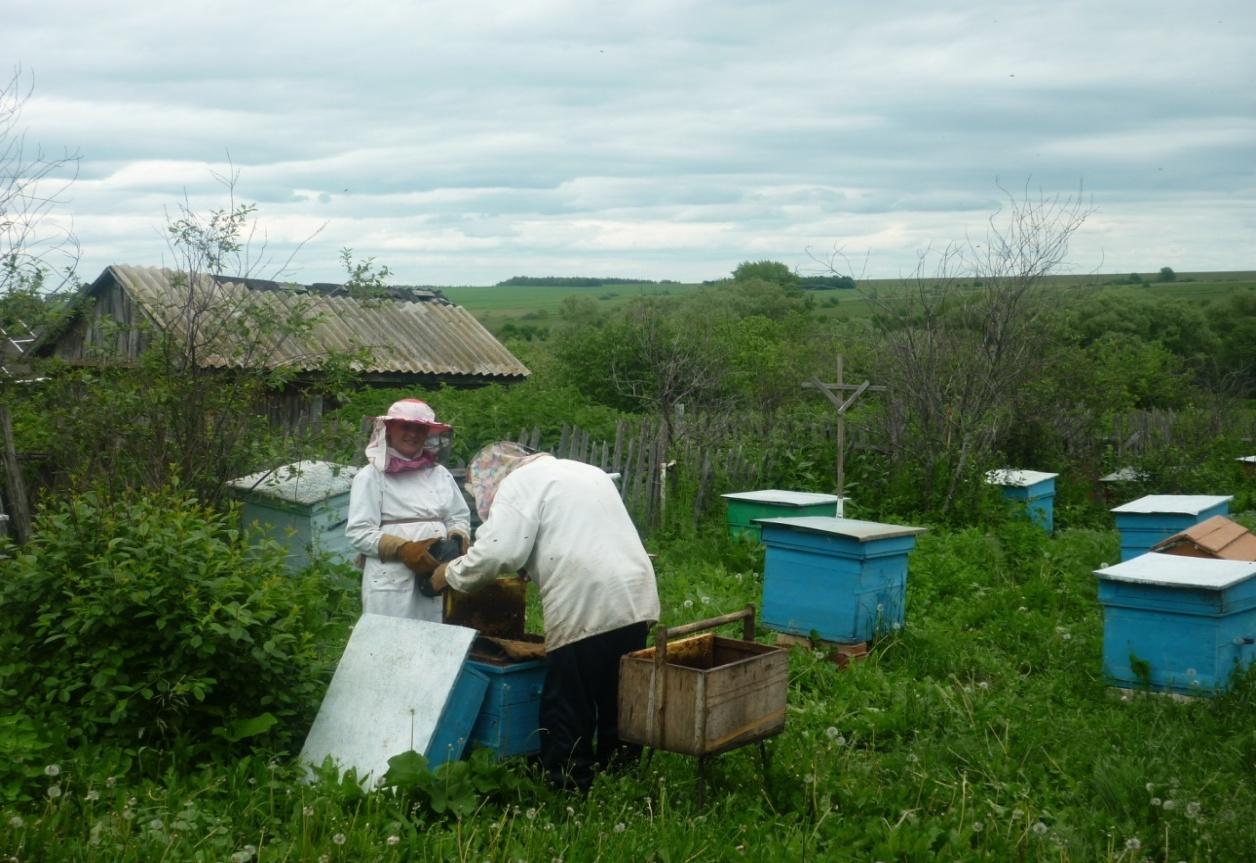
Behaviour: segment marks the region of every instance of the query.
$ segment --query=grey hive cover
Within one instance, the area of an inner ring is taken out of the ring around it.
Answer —
[[[411,750],[426,754],[453,693],[476,631],[463,627],[365,613],[357,622],[299,757],[310,766],[319,766],[329,754],[342,771],[352,768],[366,787],[377,785],[386,771],[389,757]]]

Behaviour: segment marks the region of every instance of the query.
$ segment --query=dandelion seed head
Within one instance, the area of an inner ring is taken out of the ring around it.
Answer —
[[[400,837],[395,834],[388,836],[386,840],[386,844],[390,846],[397,846],[400,842]]]
[[[161,818],[154,818],[148,822],[149,829],[156,831],[162,830],[165,826]]]
[[[84,794],[86,801],[93,802],[99,800],[100,794],[98,790],[94,789],[90,789]]]
[[[302,809],[302,815],[307,818],[313,816],[315,811],[313,806],[305,805]]]
[[[839,735],[839,731],[835,726],[830,726],[826,728],[825,735],[831,740],[836,739]]]
[[[1172,799],[1165,799],[1163,803],[1163,809],[1166,811],[1171,811],[1175,809],[1177,805],[1176,801]]]
[[[1012,815],[1013,820],[1019,820],[1023,818],[1024,814],[1023,810],[1017,808],[1013,810]]]
[[[1197,801],[1190,801],[1186,807],[1186,813],[1188,817],[1195,818],[1199,816],[1201,809],[1201,804]]]
[[[332,836],[332,841],[335,845],[339,846],[343,846],[345,844],[347,837],[342,833],[338,832]]]
[[[989,687],[989,683],[986,681],[981,681],[978,683],[978,687],[983,690],[987,690]]]
[[[60,775],[61,769],[59,765],[54,763],[47,765],[44,769],[44,774],[50,777],[55,777]]]
[[[48,798],[54,800],[60,798],[64,794],[60,785],[54,784],[49,787],[46,793]]]
[[[1154,807],[1160,807],[1162,804],[1161,798],[1157,797],[1152,797],[1150,800],[1150,805]]]
[[[534,808],[529,808],[526,812],[526,817],[530,820],[534,820],[537,814],[537,810]]]
[[[1045,823],[1037,820],[1031,829],[1037,835],[1041,836],[1048,832],[1049,829]]]
[[[10,817],[8,821],[9,826],[15,829],[20,828],[24,825],[24,821],[21,816],[15,814]]]
[[[626,826],[624,822],[617,822],[613,829],[615,833],[622,833],[626,830]]]
[[[693,606],[693,599],[686,599],[683,603],[683,609],[691,609]]]
[[[983,831],[984,827],[983,823],[979,821],[972,822],[971,828],[973,831],[978,833]]]
[[[113,788],[116,783],[116,776],[108,776],[105,781],[106,787],[109,788]]]
[[[1131,851],[1137,851],[1141,849],[1141,841],[1136,837],[1130,837],[1125,842],[1125,849]]]

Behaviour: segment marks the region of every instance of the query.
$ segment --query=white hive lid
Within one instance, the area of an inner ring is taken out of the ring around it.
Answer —
[[[987,472],[985,476],[987,484],[1002,486],[1029,487],[1058,476],[1058,473],[1051,473],[1028,470],[1012,469],[1000,469]]]
[[[820,504],[835,503],[839,500],[838,495],[772,489],[746,492],[728,493],[720,495],[727,499],[750,502],[770,503],[785,506],[801,507]]]
[[[229,481],[227,485],[241,493],[269,498],[296,504],[308,505],[348,492],[359,468],[326,461],[311,461],[307,460],[252,474]]]
[[[1113,513],[1148,514],[1176,514],[1195,515],[1233,499],[1233,495],[1148,495],[1112,509]]]
[[[1149,476],[1146,472],[1133,467],[1124,467],[1116,470],[1099,478],[1099,482],[1138,482],[1146,480]]]
[[[471,628],[366,613],[357,621],[299,757],[301,762],[317,768],[329,754],[342,771],[352,767],[368,788],[379,783],[387,769],[388,758],[412,750],[423,754],[427,750],[477,632]]]
[[[1247,456],[1239,457],[1235,460],[1245,463],[1250,464],[1256,464],[1256,455]]]
[[[1242,582],[1256,575],[1256,562],[1251,562],[1200,558],[1150,552],[1115,565],[1094,571],[1097,576],[1108,580],[1169,587],[1223,590]]]
[[[926,528],[888,524],[844,518],[824,516],[801,516],[797,517],[751,519],[754,523],[762,525],[776,525],[804,531],[838,536],[864,542],[907,536],[915,536],[926,531]]]

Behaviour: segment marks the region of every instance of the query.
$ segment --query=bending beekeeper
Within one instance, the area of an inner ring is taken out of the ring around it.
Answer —
[[[404,399],[391,405],[385,415],[375,418],[366,453],[368,463],[355,477],[351,488],[346,534],[350,544],[361,553],[363,612],[437,622],[442,620],[442,600],[435,592],[425,596],[421,591],[438,562],[431,554],[432,545],[446,536],[456,540],[462,553],[466,551],[469,533],[469,508],[451,473],[437,461],[433,437],[450,431],[451,426],[437,421],[433,408],[418,399]]]
[[[577,461],[559,459],[504,441],[484,447],[468,465],[468,484],[483,522],[468,553],[434,570],[431,587],[469,592],[492,582],[499,574],[524,570],[537,584],[542,605],[549,667],[540,702],[541,759],[551,785],[588,789],[596,764],[606,765],[636,751],[620,743],[618,732],[619,657],[645,646],[648,629],[659,618],[659,603],[653,567],[615,485],[605,471]]]

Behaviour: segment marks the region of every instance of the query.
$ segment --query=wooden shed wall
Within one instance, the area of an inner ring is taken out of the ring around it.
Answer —
[[[150,324],[147,315],[116,282],[112,282],[95,297],[93,303],[55,343],[52,353],[56,357],[72,363],[91,362],[106,358],[115,361],[134,362],[147,347],[150,340],[144,329]]]

